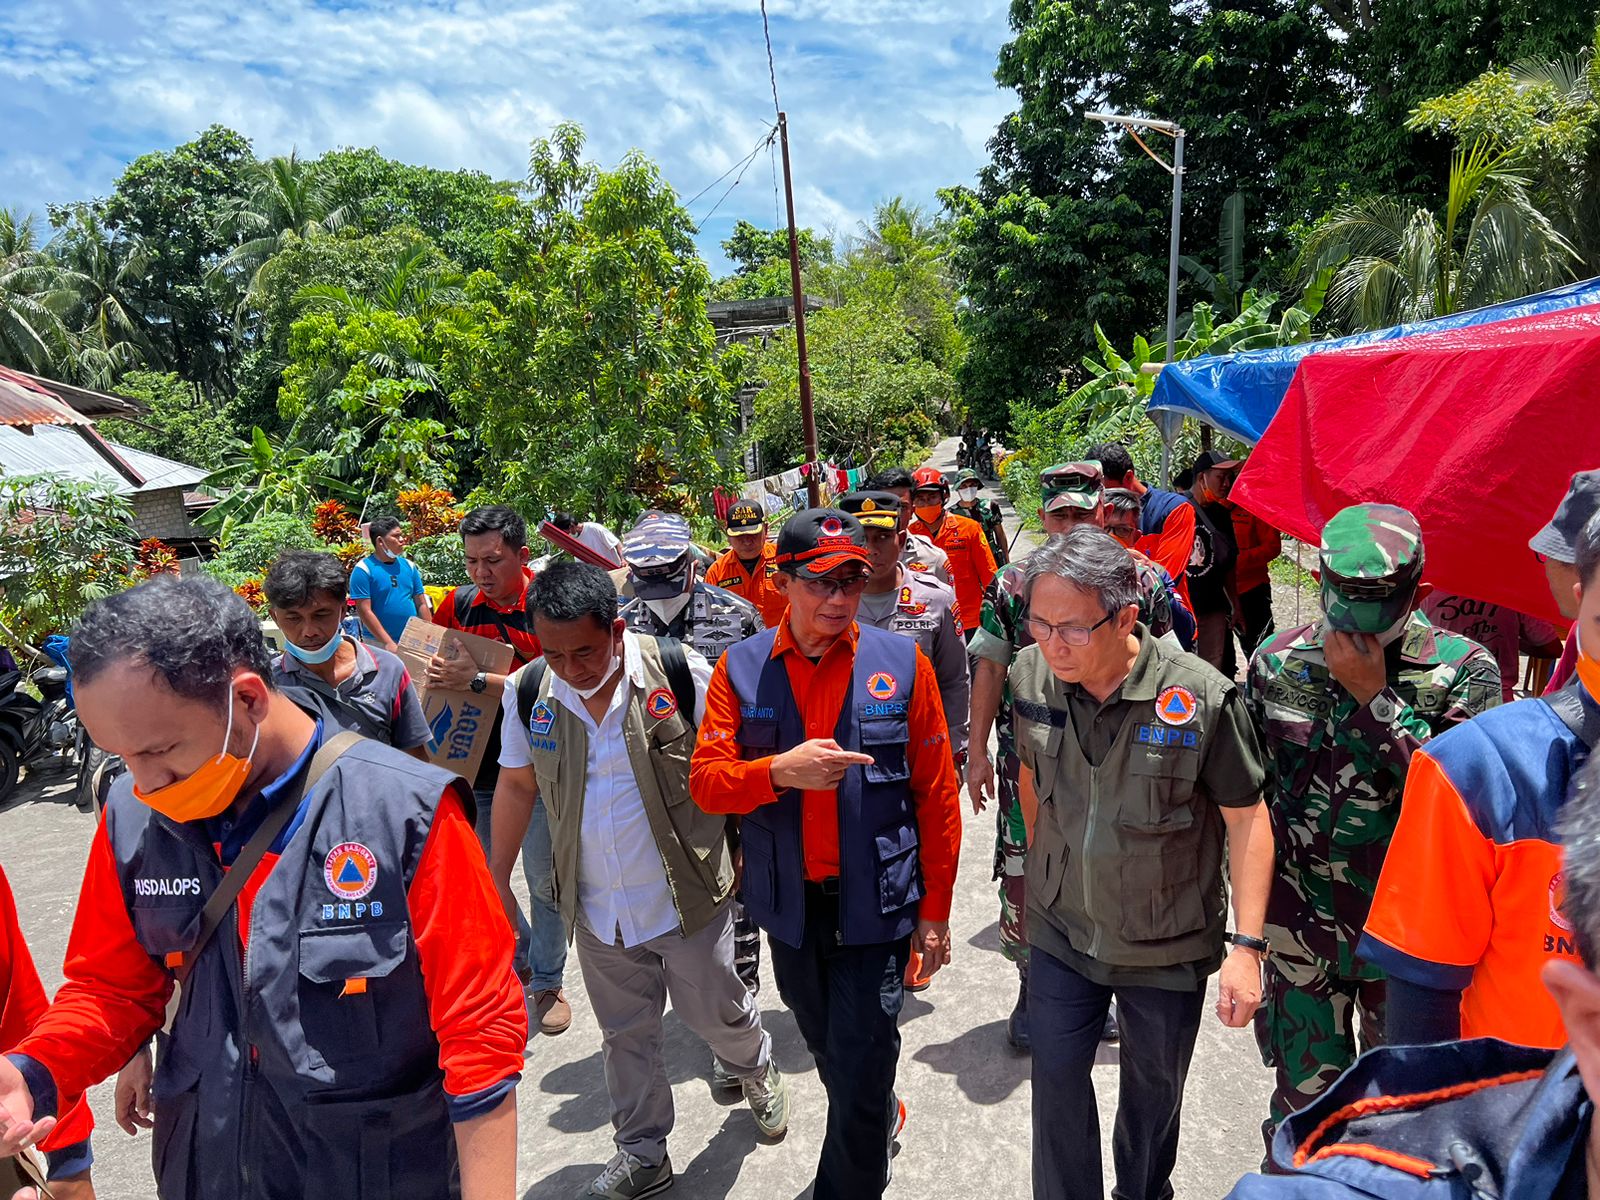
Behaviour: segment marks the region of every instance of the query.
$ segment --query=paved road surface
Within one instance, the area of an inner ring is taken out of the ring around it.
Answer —
[[[998,953],[996,892],[990,878],[995,827],[991,813],[975,815],[966,807],[965,834],[952,925],[956,938],[955,960],[923,995],[906,998],[899,1087],[910,1111],[889,1195],[932,1200],[1019,1200],[1029,1195],[1030,1063],[1008,1051],[1003,1030],[1016,993],[1016,972]],[[780,1144],[759,1144],[747,1109],[711,1097],[708,1049],[668,1012],[666,1057],[679,1117],[669,1148],[679,1177],[670,1195],[688,1200],[746,1197],[781,1200],[808,1196],[823,1123],[823,1093],[792,1018],[780,1005],[764,961],[762,1003],[779,1065],[793,1080],[795,1107],[791,1130]],[[575,1022],[566,1034],[532,1043],[519,1096],[521,1139],[519,1183],[523,1200],[560,1200],[577,1195],[612,1151],[598,1033],[572,958],[567,975]],[[1250,1030],[1224,1030],[1207,1006],[1189,1082],[1175,1186],[1178,1197],[1201,1200],[1220,1196],[1261,1157],[1258,1124],[1266,1108],[1270,1074],[1260,1065]],[[73,810],[65,781],[41,774],[0,817],[0,859],[18,896],[23,925],[49,989],[59,985],[66,940],[91,830],[91,819]],[[148,1132],[131,1139],[112,1124],[109,1084],[91,1094],[97,1120],[95,1172],[101,1197],[123,1200],[151,1196]],[[1117,1090],[1116,1051],[1103,1047],[1094,1082],[1102,1113],[1104,1153],[1110,1174],[1110,1122]],[[929,461],[953,471],[955,441],[950,439]]]

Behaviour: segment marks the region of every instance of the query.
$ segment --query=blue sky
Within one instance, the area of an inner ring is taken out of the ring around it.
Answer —
[[[590,157],[608,166],[633,145],[656,159],[684,199],[693,196],[750,152],[774,118],[757,0],[230,0],[0,0],[0,203],[43,213],[45,204],[106,193],[127,161],[146,151],[170,147],[217,121],[249,135],[258,155],[373,145],[392,157],[447,168],[472,167],[507,179],[525,175],[528,143],[564,118],[585,126]],[[898,194],[933,209],[938,186],[969,180],[986,157],[984,145],[1016,98],[992,82],[996,52],[1007,37],[1006,0],[768,0],[780,97],[789,113],[799,222],[849,235],[879,200]],[[701,248],[718,270],[724,265],[717,244],[741,217],[767,227],[775,223],[773,171],[763,151],[709,221],[704,219],[732,177],[690,208],[702,225]]]

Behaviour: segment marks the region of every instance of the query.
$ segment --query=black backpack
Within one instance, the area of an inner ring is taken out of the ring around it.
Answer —
[[[691,727],[695,727],[696,694],[683,643],[674,638],[660,637],[655,639],[659,646],[663,666],[679,711]],[[547,670],[547,662],[541,657],[528,664],[517,677],[517,703],[519,716],[525,729],[530,725],[533,710]]]

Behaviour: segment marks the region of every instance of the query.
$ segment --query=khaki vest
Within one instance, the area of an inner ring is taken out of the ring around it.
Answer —
[[[634,775],[665,871],[683,936],[692,936],[712,920],[732,891],[733,871],[726,839],[727,818],[703,812],[689,797],[689,768],[696,737],[692,716],[658,698],[657,708],[672,708],[670,714],[660,718],[649,714],[649,697],[672,693],[655,637],[636,637],[643,664],[644,687],[635,687],[625,677],[620,685],[629,689],[623,721],[623,732]],[[578,902],[579,844],[585,796],[588,729],[581,719],[550,698],[554,675],[547,670],[535,704],[535,725],[540,721],[539,704],[547,706],[554,720],[546,732],[530,731],[533,765],[550,824],[553,852],[553,888],[570,942],[574,932]]]
[[[1065,685],[1056,680],[1036,645],[1021,651],[1011,672],[1018,756],[1033,773],[1039,802],[1033,840],[1027,855],[1026,892],[1029,908],[1043,915],[1078,952],[1110,965],[1134,967],[1168,966],[1207,958],[1219,952],[1226,926],[1222,874],[1224,827],[1218,807],[1198,789],[1197,778],[1228,684],[1201,661],[1152,638],[1157,695],[1174,684],[1185,688],[1196,699],[1194,718],[1179,726],[1157,718],[1156,699],[1135,702],[1103,763],[1093,768],[1083,753],[1065,698]]]

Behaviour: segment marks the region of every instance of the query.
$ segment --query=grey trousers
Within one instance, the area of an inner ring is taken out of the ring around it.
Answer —
[[[662,1162],[675,1117],[662,1051],[664,1009],[668,997],[682,1022],[705,1041],[735,1076],[748,1077],[765,1073],[770,1057],[770,1039],[762,1026],[757,1001],[735,971],[733,908],[727,904],[706,927],[687,939],[675,931],[630,948],[602,943],[579,916],[574,941],[587,995],[603,1036],[603,1060],[617,1147],[653,1166]]]

